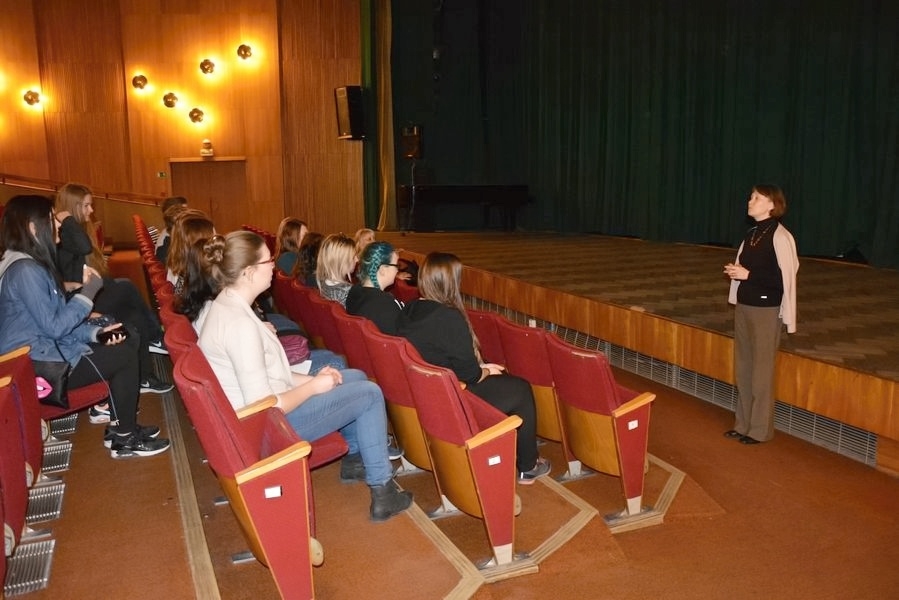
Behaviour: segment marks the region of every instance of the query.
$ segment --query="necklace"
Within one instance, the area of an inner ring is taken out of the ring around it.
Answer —
[[[752,229],[751,238],[750,236],[749,245],[754,248],[772,228],[776,226],[776,222],[769,225],[763,230],[759,234],[758,225]]]

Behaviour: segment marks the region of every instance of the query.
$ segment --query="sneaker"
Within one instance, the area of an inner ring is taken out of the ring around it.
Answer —
[[[138,424],[136,433],[143,439],[156,439],[160,433],[159,427],[155,426],[143,426]],[[109,427],[106,427],[104,434],[104,446],[107,448],[111,448],[113,442],[118,435]]]
[[[162,340],[158,340],[149,343],[148,348],[150,353],[165,355],[169,354],[168,350],[165,347]]]
[[[160,380],[152,375],[140,383],[140,393],[158,393],[160,394],[170,392],[174,387],[174,385]]]
[[[404,456],[404,451],[402,447],[400,447],[396,441],[394,436],[388,433],[387,442],[387,447],[389,460],[397,460]]]
[[[164,438],[148,439],[142,439],[139,433],[134,433],[128,436],[115,436],[111,443],[110,456],[115,459],[122,458],[142,457],[151,456],[162,453],[168,450],[170,446],[170,441]]]
[[[518,482],[522,485],[528,485],[533,484],[535,480],[548,474],[551,470],[551,464],[549,460],[541,457],[537,459],[535,467],[528,471],[519,473]]]
[[[89,420],[91,424],[102,424],[110,422],[110,413],[108,404],[103,405],[94,405],[89,410]]]

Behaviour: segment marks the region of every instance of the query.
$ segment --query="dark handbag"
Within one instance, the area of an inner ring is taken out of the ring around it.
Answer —
[[[294,365],[301,363],[309,358],[311,354],[308,345],[308,340],[303,336],[295,334],[279,335],[279,339],[287,356],[289,364]]]
[[[69,409],[67,389],[69,375],[72,367],[66,360],[62,361],[33,361],[39,402],[46,405],[64,409]]]

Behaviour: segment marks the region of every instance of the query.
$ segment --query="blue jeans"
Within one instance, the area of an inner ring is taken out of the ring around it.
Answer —
[[[327,393],[314,395],[286,415],[287,419],[298,434],[305,440],[314,441],[334,431],[339,431],[347,441],[350,454],[360,453],[366,472],[366,483],[370,486],[383,485],[392,479],[393,471],[387,452],[387,431],[386,414],[383,396],[379,387],[368,379],[364,372],[354,369],[341,370],[344,382]]]
[[[344,370],[347,366],[345,361],[342,357],[327,349],[310,349],[310,358],[311,364],[309,374],[314,375],[325,366],[330,366],[339,370]]]

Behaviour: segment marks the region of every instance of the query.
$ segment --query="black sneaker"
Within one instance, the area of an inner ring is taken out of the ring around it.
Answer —
[[[140,393],[158,393],[160,394],[170,392],[174,387],[174,385],[160,380],[151,374],[148,378],[140,383]]]
[[[148,439],[142,439],[137,432],[125,437],[115,436],[111,443],[110,455],[113,459],[151,456],[162,453],[168,450],[170,446],[170,441],[164,438]]]
[[[160,433],[160,429],[156,426],[143,426],[138,424],[136,433],[143,439],[154,439],[158,437]],[[111,448],[113,441],[118,437],[124,437],[122,436],[118,436],[110,427],[106,427],[104,434],[104,446],[107,448]]]
[[[156,340],[158,341],[153,341],[148,344],[148,348],[149,352],[162,355],[168,355],[169,353],[164,344],[162,340]]]
[[[537,459],[535,466],[529,471],[519,473],[518,482],[522,485],[528,485],[533,484],[536,479],[545,476],[551,471],[551,464],[549,460],[541,457]]]

